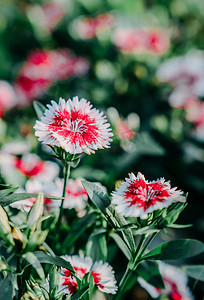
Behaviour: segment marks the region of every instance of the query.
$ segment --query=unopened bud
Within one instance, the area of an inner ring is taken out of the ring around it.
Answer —
[[[0,224],[3,230],[3,232],[7,234],[7,233],[11,233],[11,226],[10,226],[8,217],[4,209],[0,206]]]
[[[27,224],[29,227],[33,226],[39,219],[42,216],[44,207],[44,194],[42,193],[40,193],[37,198],[36,201],[30,210],[29,213],[28,217]]]

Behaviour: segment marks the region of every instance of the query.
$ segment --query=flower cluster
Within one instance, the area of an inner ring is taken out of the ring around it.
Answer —
[[[119,29],[115,32],[114,37],[114,42],[121,52],[128,54],[145,54],[150,53],[160,55],[164,54],[168,49],[169,47],[169,40],[167,32],[163,30],[154,28],[155,29],[149,28],[138,28],[136,29]]]
[[[101,14],[94,18],[87,18],[83,17],[75,21],[74,25],[76,28],[77,35],[82,39],[91,39],[93,38],[99,33],[110,28],[114,25],[114,17],[110,14]]]
[[[144,279],[140,277],[139,276],[138,281],[141,286],[148,291],[148,292],[153,298],[157,298],[162,295],[168,296],[173,300],[193,300],[194,298],[191,293],[187,285],[188,280],[186,275],[176,267],[162,262],[160,264],[160,271],[164,282],[165,288],[166,289],[162,289],[156,288],[144,280]]]
[[[66,49],[61,49],[59,50],[54,50],[50,51],[42,50],[35,50],[30,53],[26,61],[22,67],[16,79],[15,85],[15,89],[19,100],[19,105],[27,104],[28,101],[32,101],[34,97],[37,97],[41,95],[50,87],[52,83],[59,80],[63,80],[70,77],[82,75],[86,73],[89,68],[89,62],[84,58],[80,57],[76,57],[73,53]]]
[[[76,276],[80,279],[82,279],[84,275],[90,272],[93,276],[96,287],[100,290],[105,293],[111,294],[115,294],[117,290],[117,287],[113,269],[109,264],[102,261],[98,261],[93,263],[91,257],[85,257],[82,255],[78,256],[78,255],[69,256],[67,255],[63,257],[63,258],[70,262],[76,272]],[[61,277],[61,286],[60,290],[67,294],[72,295],[76,290],[78,286],[76,279],[71,275],[70,271],[66,270],[67,269],[62,269],[63,274]]]
[[[125,216],[147,218],[149,213],[162,208],[167,207],[172,203],[176,201],[185,202],[185,198],[182,191],[171,188],[170,182],[165,182],[165,178],[158,179],[155,181],[148,182],[142,174],[139,171],[136,177],[133,173],[129,174],[129,178],[126,178],[126,181],[121,184],[112,194],[112,203],[116,205],[116,208],[118,212]]]
[[[60,97],[58,104],[51,100],[52,105],[49,105],[40,121],[37,121],[34,127],[36,135],[42,143],[63,148],[67,152],[74,154],[79,154],[84,152],[88,154],[94,153],[96,149],[108,148],[111,141],[112,134],[108,124],[104,115],[94,108],[92,110],[92,105],[85,99],[78,99],[78,97],[74,97],[73,100],[70,99],[66,101]]]

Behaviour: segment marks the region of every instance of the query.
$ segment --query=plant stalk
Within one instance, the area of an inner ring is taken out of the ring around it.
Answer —
[[[70,175],[70,168],[71,168],[69,164],[66,163],[64,169],[64,183],[62,196],[62,200],[60,208],[60,212],[58,221],[57,226],[58,230],[59,228],[62,220],[63,214],[64,208],[63,208],[66,192],[66,188],[68,179]]]
[[[20,300],[22,296],[22,287],[21,274],[20,276],[21,270],[21,260],[20,256],[17,256],[17,270],[16,270],[18,275],[17,276],[18,295],[18,300]]]

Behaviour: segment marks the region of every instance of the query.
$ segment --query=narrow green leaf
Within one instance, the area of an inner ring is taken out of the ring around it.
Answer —
[[[46,109],[46,107],[38,101],[34,101],[33,104],[36,114],[39,120],[41,119],[41,116],[42,118]]]
[[[14,192],[19,188],[17,187],[11,187],[13,188],[8,188],[1,190],[0,191],[0,199],[8,195],[13,193]]]
[[[167,227],[171,228],[180,229],[192,227],[194,225],[192,224],[172,224]]]
[[[0,200],[0,205],[5,206],[6,206],[12,203],[22,200],[30,198],[37,198],[38,194],[30,193],[16,193],[14,194],[8,195],[1,199]]]
[[[193,278],[197,280],[204,281],[204,265],[185,265],[181,267],[181,270],[187,274],[188,276]]]
[[[137,235],[150,234],[157,232],[161,231],[160,230],[156,225],[149,225],[151,226],[146,226],[142,228],[136,229],[132,229],[134,235]]]
[[[89,213],[83,217],[77,220],[75,224],[72,227],[72,229],[68,234],[62,244],[62,248],[66,247],[67,248],[68,248],[73,245],[80,236],[84,233],[87,228],[91,226],[95,223],[96,217],[94,212],[90,212],[92,213]]]
[[[182,239],[178,240],[175,240],[163,243],[157,246],[157,247],[150,251],[141,258],[141,260],[147,260],[145,259],[152,260],[164,260],[179,259],[183,259],[198,255],[204,252],[204,244],[201,242],[197,240],[191,239]]]
[[[71,300],[78,300],[82,298],[80,297],[82,297],[89,291],[89,287],[85,287],[83,288],[75,294],[72,296],[71,295]]]
[[[6,277],[1,281],[0,288],[0,299],[9,299],[7,300],[13,299],[14,285],[13,286],[14,280],[14,275],[12,274],[8,274],[7,277]]]
[[[118,246],[121,250],[128,260],[131,260],[132,256],[130,251],[126,244],[124,242],[122,238],[116,233],[111,233],[110,235],[114,240]]]

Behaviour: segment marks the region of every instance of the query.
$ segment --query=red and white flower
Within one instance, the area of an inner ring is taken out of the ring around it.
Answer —
[[[0,81],[0,117],[2,117],[5,112],[13,107],[17,104],[17,101],[14,89],[13,88],[8,82],[1,80]]]
[[[115,294],[117,290],[117,287],[113,269],[109,264],[104,262],[100,261],[93,263],[91,257],[85,257],[82,255],[78,256],[78,255],[69,256],[67,255],[63,257],[63,258],[70,262],[76,272],[76,276],[81,280],[85,274],[89,272],[93,275],[94,280],[96,287],[100,290],[105,293],[111,294]],[[67,269],[62,269],[63,273],[61,280],[61,284],[60,291],[71,295],[77,290],[78,286],[76,279],[71,275],[70,271],[66,270]]]
[[[133,173],[129,173],[129,178],[126,178],[126,181],[121,184],[112,194],[112,203],[116,205],[116,208],[118,212],[125,216],[147,218],[148,214],[156,210],[161,209],[168,206],[175,201],[185,202],[185,198],[182,191],[171,188],[170,182],[165,182],[165,178],[158,179],[155,181],[148,182],[142,174],[139,171],[136,177]]]
[[[11,174],[13,172],[18,172],[23,176],[27,177],[30,179],[36,179],[43,182],[48,182],[54,179],[59,173],[59,166],[55,163],[48,161],[43,161],[35,154],[31,153],[27,153],[25,154],[20,158],[7,154],[2,153],[0,156],[0,166],[2,170],[2,172],[3,176],[5,172],[7,172]]]
[[[165,288],[166,289],[162,289],[156,288],[144,280],[143,278],[139,277],[138,280],[139,284],[150,294],[152,298],[157,298],[162,295],[168,296],[169,297],[173,300],[193,300],[194,298],[192,295],[190,290],[187,285],[188,280],[186,275],[180,270],[176,267],[162,262],[160,264],[160,271],[164,282]]]
[[[58,105],[55,101],[51,101],[51,105],[47,105],[48,108],[41,119],[41,121],[37,121],[34,127],[35,131],[35,134],[42,143],[63,148],[66,151],[72,154],[78,154],[84,152],[88,154],[94,153],[98,149],[109,148],[110,142],[112,141],[111,137],[113,136],[110,129],[105,116],[91,105],[87,100],[83,98],[79,100],[78,97],[74,97],[73,100],[70,99],[66,101],[60,97]]]

